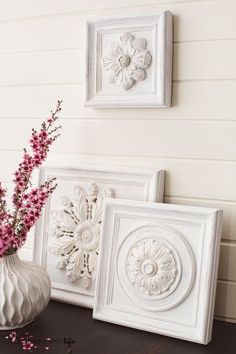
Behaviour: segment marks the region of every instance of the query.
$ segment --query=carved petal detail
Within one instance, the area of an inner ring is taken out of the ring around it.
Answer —
[[[144,70],[139,68],[140,69],[134,70],[134,71],[132,75],[132,78],[136,81],[141,81],[145,79],[146,75]]]
[[[146,69],[151,63],[152,58],[151,57],[150,53],[145,51],[141,51],[143,52],[136,52],[136,53],[133,58],[133,61],[137,68]]]
[[[112,189],[106,187],[101,194],[97,185],[93,182],[89,187],[87,192],[78,185],[75,186],[71,198],[65,197],[61,198],[62,209],[58,210],[53,210],[51,214],[53,226],[49,231],[49,235],[54,239],[49,247],[49,252],[60,257],[56,266],[57,269],[66,272],[66,279],[68,283],[72,283],[78,278],[83,289],[88,289],[91,285],[92,281],[95,280],[97,264],[99,242],[100,240],[100,231],[102,219],[102,211],[103,199],[106,197],[114,197],[115,193]]]

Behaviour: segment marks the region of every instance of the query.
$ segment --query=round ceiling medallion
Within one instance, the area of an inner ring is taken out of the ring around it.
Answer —
[[[191,248],[185,237],[179,231],[168,225],[165,225],[161,224],[146,225],[132,231],[126,236],[119,248],[116,263],[116,270],[120,284],[126,294],[132,301],[136,305],[150,311],[164,311],[175,307],[184,301],[189,294],[193,286],[195,278],[195,259]]]
[[[147,295],[151,297],[165,294],[169,295],[169,289],[178,286],[178,279],[177,274],[181,272],[178,265],[176,251],[171,247],[165,243],[160,241],[161,240],[150,238],[152,239],[145,239],[138,242],[130,249],[126,261],[126,271],[130,284],[141,294]]]

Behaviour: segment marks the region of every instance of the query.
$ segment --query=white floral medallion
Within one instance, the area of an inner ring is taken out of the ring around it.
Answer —
[[[130,89],[137,81],[143,81],[146,77],[146,69],[150,66],[152,59],[150,52],[146,50],[147,44],[146,39],[142,38],[136,38],[130,33],[125,32],[118,35],[116,39],[110,43],[107,53],[102,57],[101,63],[103,67],[106,71],[107,75],[109,81],[126,90]]]
[[[78,185],[74,186],[73,194],[71,198],[65,197],[61,197],[62,209],[52,211],[53,226],[49,231],[49,235],[53,237],[53,241],[49,248],[49,252],[60,257],[56,266],[58,270],[65,270],[66,274],[66,279],[68,283],[72,283],[79,279],[83,288],[88,290],[91,286],[92,282],[96,278],[98,253],[98,249],[100,238],[100,233],[102,218],[102,207],[104,198],[109,197],[114,197],[114,192],[111,188],[106,188],[101,192],[96,184],[92,182],[87,192]]]
[[[135,244],[129,251],[126,262],[126,269],[128,277],[130,283],[139,293],[151,296],[161,295],[169,290],[171,286],[175,281],[178,270],[177,269],[177,263],[173,251],[164,243],[156,239],[144,239]]]

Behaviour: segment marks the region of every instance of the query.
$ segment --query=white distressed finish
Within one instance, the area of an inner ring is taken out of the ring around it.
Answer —
[[[103,200],[110,196],[145,201],[162,201],[164,189],[164,171],[159,171],[144,169],[131,169],[100,167],[91,167],[86,166],[77,168],[47,167],[41,170],[41,181],[57,177],[58,187],[49,201],[36,231],[36,240],[34,248],[34,259],[48,271],[52,281],[52,298],[88,307],[93,307],[97,262],[100,239],[100,229],[102,222],[102,216]]]
[[[107,199],[104,206],[99,265],[96,285],[95,302],[93,317],[97,319],[196,342],[206,344],[211,340],[211,336],[220,245],[222,218],[222,212],[216,209],[212,209],[152,203],[144,203],[132,201]]]
[[[47,231],[49,238],[49,245],[48,249],[49,253],[58,256],[56,266],[57,269],[64,272],[66,284],[72,284],[77,282],[79,287],[83,290],[91,290],[96,277],[97,269],[97,262],[99,255],[99,249],[100,231],[102,220],[102,209],[105,198],[111,197],[115,197],[115,189],[106,186],[103,188],[94,183],[89,184],[86,190],[79,183],[74,184],[73,191],[71,196],[61,196],[61,208],[50,211],[51,227],[49,226]]]
[[[97,62],[98,72],[97,78],[101,74],[100,86],[101,90],[99,91],[105,90],[109,83],[113,84],[112,87],[121,88],[117,94],[123,95],[127,90],[131,90],[128,92],[133,92],[134,88],[141,85],[138,83],[145,80],[144,86],[148,80],[147,75],[150,66],[153,66],[153,57],[149,50],[147,49],[150,45],[149,41],[142,37],[132,29],[128,28],[120,28],[120,33],[114,32],[111,38],[110,34],[111,30],[108,31],[109,38],[106,45],[102,44],[105,43],[104,34],[98,35],[99,44],[95,47],[101,47],[101,59],[97,58]],[[104,73],[104,84],[103,81],[103,71]]]
[[[169,107],[171,103],[172,63],[172,16],[170,12],[166,11],[159,15],[105,18],[89,20],[87,24],[86,72],[86,107],[104,108],[117,107],[115,108],[132,107]],[[114,46],[117,48],[115,52]]]

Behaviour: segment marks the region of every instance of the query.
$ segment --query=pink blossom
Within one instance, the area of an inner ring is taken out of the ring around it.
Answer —
[[[24,244],[28,232],[36,222],[39,217],[44,206],[48,198],[55,188],[54,179],[49,181],[37,188],[32,189],[30,182],[33,170],[41,165],[46,160],[51,144],[59,137],[58,130],[62,127],[58,126],[54,126],[58,118],[57,114],[61,111],[61,105],[62,101],[58,101],[56,109],[46,121],[42,123],[39,132],[33,129],[30,140],[31,152],[28,152],[25,148],[24,151],[23,158],[14,174],[14,180],[15,186],[12,200],[13,200],[14,209],[11,214],[7,208],[5,197],[6,195],[6,191],[2,186],[0,181],[0,257],[4,255],[13,253]]]
[[[7,222],[9,220],[10,216],[10,214],[6,208],[6,202],[5,198],[6,194],[6,190],[2,187],[1,181],[0,184],[0,226],[2,222]]]
[[[9,224],[4,224],[0,226],[0,256],[4,254],[7,249],[14,244],[14,238],[15,234],[13,229],[11,225]]]
[[[22,341],[22,349],[26,351],[30,351],[33,347],[35,345],[30,341]]]
[[[9,337],[11,338],[12,342],[16,342],[17,338],[17,336],[16,331],[15,333],[14,331],[10,333]]]

